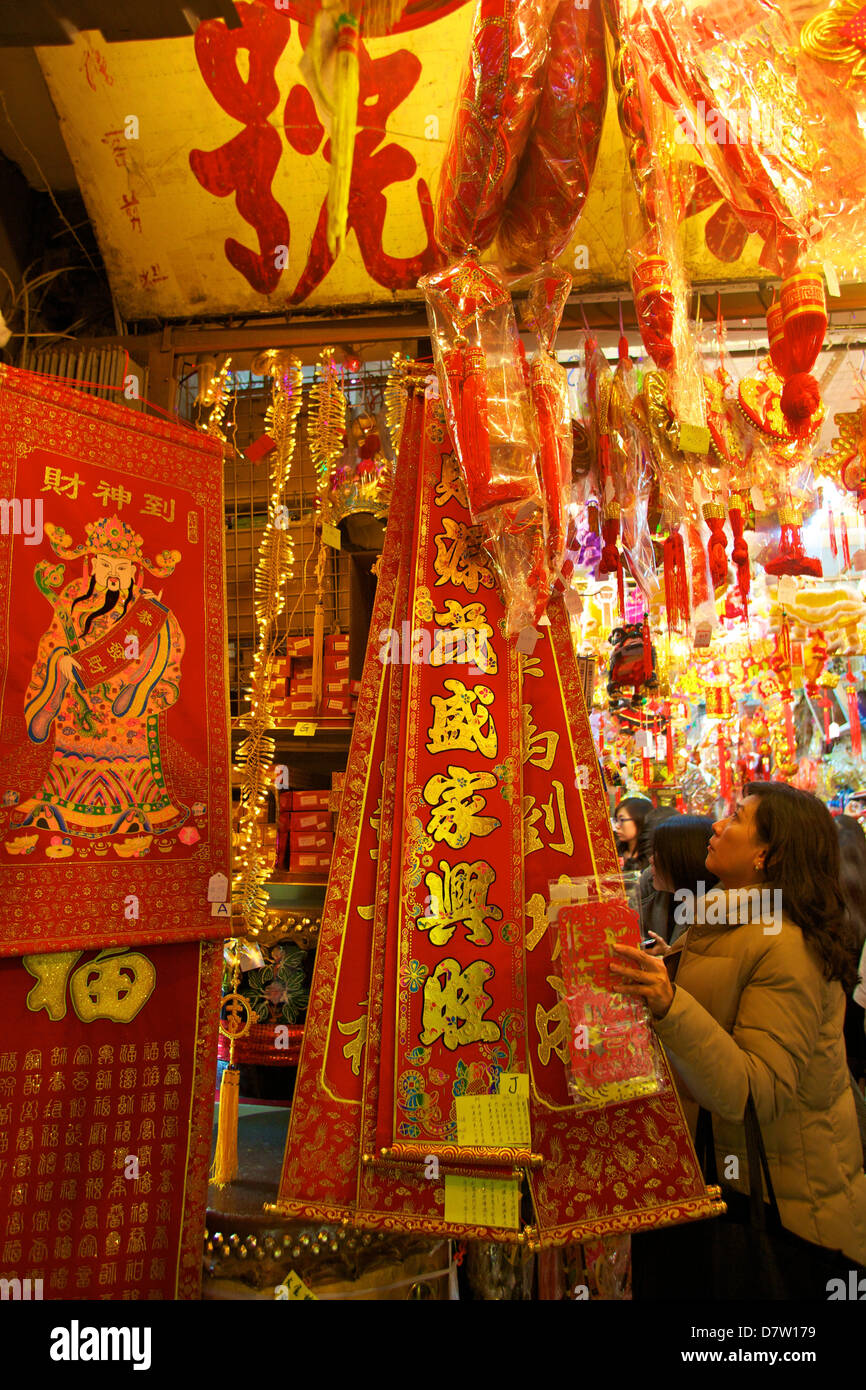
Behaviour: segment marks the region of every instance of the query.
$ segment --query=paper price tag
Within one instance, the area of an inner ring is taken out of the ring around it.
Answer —
[[[300,721],[296,723],[294,730],[294,736],[305,737],[311,737],[315,735],[318,727],[316,722],[306,722]]]
[[[688,422],[681,422],[679,432],[679,446],[681,451],[699,454],[707,454],[710,449],[710,431],[705,427],[697,426]]]
[[[337,550],[341,549],[341,534],[339,528],[329,523],[323,521],[321,535],[322,543]]]
[[[503,1072],[500,1076],[499,1089],[499,1096],[519,1096],[529,1098],[529,1077],[528,1073]]]
[[[275,1298],[279,1301],[319,1301],[317,1296],[300,1278],[294,1270],[287,1275],[283,1284],[275,1288]]]
[[[841,297],[841,291],[837,273],[833,264],[825,260],[823,267],[828,290],[831,297]]]
[[[520,1195],[518,1179],[489,1179],[447,1175],[445,1179],[445,1222],[498,1229],[519,1229]]]

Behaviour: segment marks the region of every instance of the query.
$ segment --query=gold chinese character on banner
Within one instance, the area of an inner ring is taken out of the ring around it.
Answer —
[[[494,1004],[491,996],[486,993],[484,986],[495,974],[493,967],[487,961],[475,961],[463,970],[456,959],[448,958],[440,962],[424,986],[423,1029],[419,1036],[421,1043],[426,1047],[440,1039],[450,1052],[470,1043],[497,1041],[501,1035],[499,1025],[484,1019],[484,1013]]]
[[[523,763],[530,762],[544,771],[550,771],[556,755],[560,734],[555,731],[539,732],[533,720],[532,709],[529,704],[522,704],[523,741]]]
[[[480,752],[484,757],[492,758],[496,756],[498,746],[497,733],[492,713],[488,708],[494,703],[494,694],[487,686],[477,685],[470,688],[457,678],[444,681],[445,689],[453,692],[447,696],[431,696],[434,713],[433,725],[428,731],[427,750],[432,753],[451,751]]]
[[[343,1047],[342,1051],[345,1058],[351,1061],[352,1070],[354,1075],[359,1075],[362,1055],[367,1033],[367,1014],[365,1013],[354,1021],[349,1023],[337,1022],[338,1030],[344,1035],[351,1038],[354,1033],[354,1038]],[[367,1001],[362,1001],[365,1007]]]
[[[456,455],[452,454],[442,455],[440,479],[436,486],[435,501],[438,506],[443,506],[452,499],[456,500],[461,507],[468,509],[468,500],[464,483]]]
[[[528,855],[542,848],[542,840],[538,831],[535,827],[537,822],[543,815],[545,828],[551,837],[557,828],[562,837],[559,841],[548,840],[548,846],[551,850],[568,855],[573,853],[574,843],[566,811],[563,782],[555,780],[552,784],[554,789],[548,801],[539,808],[535,808],[535,797],[525,795],[523,799],[524,819],[524,854]]]
[[[471,593],[476,593],[479,587],[493,588],[494,580],[482,550],[482,528],[465,524],[445,516],[442,523],[445,532],[435,536],[436,555],[434,566],[437,587],[448,582],[465,588]]]
[[[429,779],[424,788],[424,799],[432,810],[426,829],[436,842],[445,841],[452,849],[463,849],[473,835],[484,836],[491,834],[501,823],[497,818],[478,814],[486,805],[486,799],[480,792],[495,787],[498,779],[492,774],[484,771],[473,772],[455,765],[448,765],[448,775],[438,774]]]
[[[498,672],[498,660],[491,644],[495,629],[487,622],[486,608],[481,602],[474,602],[464,605],[455,600],[446,600],[443,611],[435,611],[430,604],[430,615],[437,625],[431,656],[431,665],[436,666],[452,663],[474,666],[480,673],[492,675]]]
[[[67,1012],[66,989],[68,983],[74,1011],[83,1023],[105,1018],[118,1023],[128,1023],[138,1014],[153,992],[156,982],[156,971],[151,961],[141,952],[126,951],[124,947],[112,947],[99,952],[94,958],[72,971],[72,967],[81,955],[81,951],[30,955],[23,958],[24,967],[37,981],[27,995],[28,1010],[38,1012],[44,1008],[52,1022],[62,1019]]]
[[[538,1034],[538,1056],[542,1065],[547,1066],[553,1051],[563,1063],[568,1061],[569,1051],[568,1035],[569,1021],[566,1001],[563,996],[565,991],[564,981],[559,977],[549,976],[546,981],[559,995],[557,1002],[550,1010],[544,1010],[540,1004],[536,1005],[535,1021]]]
[[[490,887],[495,881],[495,869],[486,862],[482,860],[449,865],[445,860],[439,863],[440,874],[432,871],[426,875],[425,880],[429,895],[428,911],[416,921],[420,931],[429,931],[431,945],[442,946],[447,945],[460,923],[466,928],[466,939],[473,945],[486,946],[492,942],[492,932],[485,919],[496,922],[502,919],[502,911],[494,905],[488,905],[486,900]]]

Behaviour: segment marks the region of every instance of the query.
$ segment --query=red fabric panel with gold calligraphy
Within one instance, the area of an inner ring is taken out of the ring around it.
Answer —
[[[207,889],[212,874],[229,874],[229,769],[221,446],[200,434],[4,366],[0,370],[0,954],[225,936],[226,920],[212,915]]]
[[[109,951],[73,951],[0,960],[0,1015],[4,1020],[0,1051],[0,1276],[41,1281],[45,1299],[195,1299],[200,1296],[201,1258],[212,1129],[216,1043],[222,964],[221,944],[184,944]]]
[[[444,1220],[446,1172],[507,1178],[513,1165],[505,1149],[457,1149],[456,1097],[494,1093],[503,1070],[530,1075],[531,1149],[544,1160],[530,1172],[536,1238],[545,1243],[638,1229],[711,1214],[716,1207],[703,1182],[675,1093],[581,1114],[570,1103],[564,1061],[567,1023],[547,926],[549,884],[559,878],[617,872],[603,791],[563,605],[557,602],[532,656],[523,659],[505,637],[503,603],[471,519],[440,402],[430,396],[401,453],[397,491],[416,500],[414,526],[403,511],[390,515],[386,555],[408,579],[404,620],[412,636],[383,682],[378,646],[368,647],[364,689],[388,690],[377,708],[387,714],[377,831],[380,841],[372,937],[364,929],[363,952],[349,941],[356,928],[352,908],[369,902],[371,873],[329,892],[296,1096],[278,1204],[283,1213],[317,1219],[351,1219],[359,1225],[514,1240],[518,1230]],[[363,1103],[336,1105],[332,1086],[322,1084],[322,1058],[327,1053],[326,1077],[338,1077],[331,1060],[339,1043],[361,1065],[350,1089]],[[338,827],[336,856],[347,864],[368,847],[367,824],[349,816]],[[355,735],[346,781],[362,787],[367,745]],[[378,600],[401,616],[401,577],[387,571],[389,589]],[[423,1156],[431,1147],[444,1156],[445,1175],[426,1171]],[[370,973],[350,984],[343,974],[348,961],[359,971],[367,954]],[[366,1000],[365,1028],[355,1029],[359,1000]],[[345,936],[337,996],[333,982]]]

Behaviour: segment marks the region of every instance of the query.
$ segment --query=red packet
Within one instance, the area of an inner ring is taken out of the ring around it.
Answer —
[[[662,1084],[656,1065],[654,1035],[644,1002],[615,993],[616,978],[610,970],[612,944],[640,945],[639,918],[622,898],[609,900],[571,903],[559,907],[558,921],[561,968],[569,1028],[570,1089],[576,1105],[581,1108],[597,1108],[655,1094]]]

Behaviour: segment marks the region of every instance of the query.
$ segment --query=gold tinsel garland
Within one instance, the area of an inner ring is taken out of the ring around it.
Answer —
[[[296,422],[301,405],[302,366],[296,357],[276,352],[269,353],[268,369],[273,379],[272,398],[265,425],[276,444],[271,460],[268,520],[260,547],[254,594],[258,639],[249,692],[250,710],[241,721],[249,733],[237,752],[237,768],[242,772],[240,828],[233,893],[235,913],[242,917],[246,933],[258,935],[269,900],[264,885],[273,869],[263,854],[258,834],[266,812],[267,778],[273,767],[275,743],[269,733],[269,686],[279,635],[278,622],[285,605],[285,582],[292,572],[293,553],[284,498],[294,453]]]
[[[319,707],[323,692],[323,654],[324,620],[323,588],[327,553],[321,537],[322,524],[329,520],[328,496],[333,468],[345,448],[347,401],[333,360],[335,349],[327,346],[320,352],[317,378],[311,389],[307,423],[309,446],[316,474],[317,495],[316,536],[318,547],[316,559],[317,599],[314,614],[312,682],[314,703]]]
[[[384,399],[386,415],[386,424],[395,457],[399,452],[400,443],[408,395],[408,381],[410,360],[398,351],[392,357],[391,367],[384,391]]]

